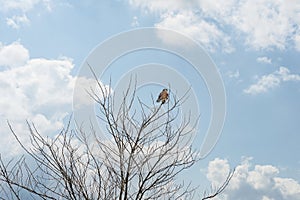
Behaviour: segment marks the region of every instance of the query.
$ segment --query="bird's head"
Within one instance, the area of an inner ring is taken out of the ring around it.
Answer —
[[[164,90],[163,88],[163,91],[167,91],[169,90],[165,88]]]

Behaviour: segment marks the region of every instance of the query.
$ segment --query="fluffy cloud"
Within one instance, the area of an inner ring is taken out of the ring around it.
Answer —
[[[280,170],[276,167],[271,165],[256,165],[252,168],[251,158],[245,158],[241,164],[236,167],[235,173],[230,182],[228,186],[222,195],[222,199],[251,200],[256,199],[269,200],[276,199],[289,200],[293,199],[295,200],[300,198],[300,184],[296,180],[289,178],[285,178],[279,177]],[[208,166],[207,177],[210,182],[215,186],[219,186],[225,180],[230,168],[228,161],[225,159],[221,159],[217,158],[210,162]]]
[[[249,0],[242,3],[233,11],[233,15],[231,19],[229,19],[230,23],[238,30],[245,34],[246,38],[246,44],[250,45],[256,49],[267,49],[275,47],[281,49],[285,49],[288,41],[291,35],[293,35],[296,29],[295,27],[299,22],[293,19],[297,14],[295,13],[299,12],[298,8],[300,4],[295,1],[290,1],[289,3],[294,5],[294,9],[286,5],[288,3],[280,0],[262,0],[264,1],[256,0]]]
[[[95,103],[87,93],[93,85],[95,88],[96,82],[93,78],[75,77],[71,73],[74,66],[71,58],[61,57],[57,59],[34,58],[30,58],[28,50],[23,45],[17,42],[7,45],[2,45],[0,49],[0,131],[1,135],[0,146],[0,152],[8,156],[14,155],[19,153],[19,149],[8,127],[6,120],[9,120],[13,128],[20,138],[25,144],[30,142],[28,139],[28,130],[25,119],[34,123],[42,135],[53,136],[63,127],[65,118],[69,115],[72,110],[72,104],[75,97],[80,106]],[[75,84],[77,87],[77,96],[73,94]],[[98,88],[94,89],[97,94],[101,94]],[[109,91],[109,87],[100,83],[104,87]]]
[[[210,180],[213,186],[219,186],[224,180],[224,176],[225,178],[228,174],[230,170],[230,168],[229,164],[227,160],[223,159],[216,158],[215,160],[209,163],[208,168],[207,176],[208,180]]]
[[[264,75],[258,79],[257,83],[254,84],[245,89],[244,92],[250,94],[255,94],[264,93],[271,89],[272,89],[279,86],[282,82],[293,81],[300,81],[300,75],[296,74],[291,74],[289,69],[285,67],[280,67],[279,70],[267,75]]]
[[[15,42],[11,44],[6,46],[0,43],[0,67],[3,66],[8,67],[6,66],[13,67],[20,66],[25,64],[29,58],[29,53],[27,49],[22,46],[19,42]]]
[[[223,32],[214,24],[201,19],[193,12],[180,12],[178,13],[167,13],[161,16],[162,20],[154,26],[159,27],[171,29],[179,31],[189,36],[198,41],[210,51],[214,51],[217,49],[221,49],[226,52],[234,51],[229,42],[229,37]],[[164,41],[171,42],[167,36],[163,37]],[[179,41],[172,41],[176,43]]]
[[[231,52],[234,50],[230,43],[230,38],[218,27],[213,23],[203,19],[197,12],[193,11],[199,6],[199,2],[195,0],[190,1],[178,0],[169,0],[163,1],[157,0],[153,1],[139,0],[129,0],[130,5],[134,7],[139,8],[145,12],[156,13],[160,13],[160,21],[154,25],[157,27],[172,29],[181,32],[191,37],[199,42],[210,51],[214,51],[217,49],[221,49],[226,52]],[[179,42],[177,41],[172,41],[172,38],[168,38],[168,36],[161,36],[164,42],[176,44]]]
[[[300,186],[298,182],[293,179],[289,178],[285,178],[275,177],[274,180],[275,184],[275,188],[277,188],[285,199],[299,199],[300,197]]]
[[[27,49],[19,43],[16,42],[9,45],[1,47],[0,54],[0,67],[2,66],[0,73],[0,126],[1,138],[6,138],[0,141],[0,147],[6,147],[1,149],[1,153],[13,154],[17,151],[5,120],[9,120],[20,137],[24,137],[26,130],[26,119],[33,121],[43,134],[52,134],[63,126],[63,120],[68,114],[71,109],[73,90],[75,79],[71,74],[73,67],[72,59],[62,58],[50,60],[42,58],[30,59],[29,54]]]
[[[300,1],[290,0],[286,1],[278,0],[230,0],[221,3],[216,0],[209,1],[203,0],[193,0],[188,2],[181,0],[172,1],[170,0],[163,1],[157,0],[152,1],[140,0],[129,0],[130,5],[139,8],[144,11],[152,13],[158,13],[162,16],[158,25],[174,29],[186,33],[185,30],[194,31],[192,37],[202,35],[200,42],[203,42],[203,34],[210,36],[210,40],[205,40],[211,42],[214,47],[217,40],[221,46],[230,42],[229,36],[232,38],[242,38],[245,44],[255,49],[285,49],[292,43],[299,51],[300,13]],[[225,43],[223,36],[226,36]],[[189,14],[193,11],[193,15]],[[196,29],[200,25],[201,28]],[[188,18],[189,23],[186,22]],[[203,26],[207,24],[210,26]]]

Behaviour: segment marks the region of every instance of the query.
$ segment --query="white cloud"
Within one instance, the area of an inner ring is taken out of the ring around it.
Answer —
[[[300,81],[300,75],[296,74],[291,74],[289,69],[285,67],[280,67],[278,71],[274,72],[276,74],[281,77],[282,80],[285,81]]]
[[[26,119],[35,122],[38,128],[40,128],[42,134],[52,134],[62,127],[64,117],[71,111],[71,107],[73,92],[73,85],[75,77],[70,74],[73,67],[72,59],[62,58],[50,60],[41,58],[31,59],[30,60],[28,50],[17,42],[1,47],[0,54],[0,63],[9,67],[3,69],[0,73],[0,126],[1,138],[6,138],[0,141],[1,152],[7,155],[17,153],[17,146],[14,142],[5,120],[9,120],[18,134],[22,139],[27,134]]]
[[[199,0],[198,3],[199,9],[201,9],[206,16],[217,19],[221,19],[225,21],[227,21],[229,15],[231,15],[233,10],[234,10],[237,5],[237,0],[229,0],[225,1],[213,0],[208,1],[204,0]]]
[[[0,66],[15,67],[23,65],[29,60],[29,53],[27,49],[22,46],[19,42],[15,42],[11,44],[6,46],[0,43]]]
[[[215,160],[209,163],[207,175],[207,179],[211,182],[214,187],[218,187],[224,181],[224,177],[226,177],[227,176],[229,171],[230,171],[230,167],[228,162],[226,159],[222,159],[216,158]]]
[[[293,15],[287,12],[285,4],[286,2],[278,0],[262,0],[264,1],[256,0],[248,0],[238,6],[234,13],[230,23],[238,30],[242,32],[246,35],[246,44],[250,45],[256,49],[267,49],[275,47],[281,49],[285,49],[288,40],[295,30],[294,26],[296,22],[291,16]],[[292,13],[296,12],[298,10],[291,10]],[[295,0],[293,4],[297,4]]]
[[[246,44],[256,49],[270,49],[274,48],[285,49],[290,44],[289,42],[297,30],[299,30],[300,20],[299,21],[300,13],[300,2],[293,0],[284,1],[278,0],[234,0],[226,1],[226,3],[217,3],[216,0],[208,2],[204,0],[200,0],[201,9],[205,15],[212,18],[220,23],[224,23],[234,28],[238,33],[242,33],[245,37],[245,44]]]
[[[29,25],[30,23],[30,22],[26,15],[24,14],[20,16],[15,15],[10,18],[6,18],[6,24],[11,27],[15,29],[19,29],[22,25]]]
[[[113,90],[107,85],[105,85],[101,82],[99,83],[103,91],[100,88],[97,81],[95,79],[82,76],[77,78],[73,80],[77,82],[75,83],[74,81],[74,86],[77,87],[74,91],[73,98],[74,98],[73,105],[75,109],[78,109],[84,107],[84,106],[93,104],[94,102],[93,98],[91,96],[95,97],[94,94],[98,94],[97,95],[101,100],[103,97],[102,93],[106,96],[111,95],[113,94]]]
[[[284,198],[289,199],[293,199],[293,196],[298,196],[296,197],[300,198],[300,184],[296,181],[293,179],[289,178],[285,178],[275,177],[274,180],[275,184],[275,188],[279,188],[278,189],[284,197]]]
[[[231,39],[243,39],[245,44],[257,50],[264,49],[285,49],[292,44],[299,50],[300,14],[300,1],[292,0],[283,1],[281,0],[230,0],[221,2],[216,0],[209,1],[203,0],[194,0],[190,1],[176,0],[167,0],[163,1],[157,0],[150,1],[144,0],[128,0],[133,7],[139,8],[143,11],[153,13],[159,13],[162,17],[169,13],[177,13],[174,16],[164,17],[156,24],[161,24],[179,31],[183,31],[186,29],[193,29],[194,34],[203,34],[203,29],[199,29],[195,28],[204,23],[212,25],[213,23],[218,24],[218,32],[227,37],[226,41],[229,43]],[[195,15],[186,16],[193,22],[187,23],[178,16],[189,12],[198,13]],[[224,45],[224,39],[216,32],[219,43]],[[211,34],[210,29],[204,31],[207,35]],[[208,40],[214,44],[216,40]],[[178,26],[171,26],[172,22]],[[167,19],[171,17],[173,20]]]
[[[24,12],[31,10],[34,6],[40,2],[40,0],[0,0],[1,10],[3,11],[16,10],[20,10]]]
[[[255,60],[260,63],[264,63],[271,64],[272,62],[271,58],[269,58],[265,56],[261,57],[259,57]]]
[[[229,184],[222,195],[223,199],[232,200],[230,199],[241,200],[252,200],[254,199],[271,200],[279,199],[284,200],[293,200],[300,199],[300,184],[295,180],[291,178],[285,178],[279,177],[280,171],[277,167],[270,165],[255,165],[253,168],[250,162],[252,159],[245,159],[241,164],[236,167],[236,171]],[[225,159],[216,158],[216,159],[210,162],[208,166],[207,178],[211,183],[213,185],[219,186],[225,180],[230,168],[228,161]]]
[[[224,33],[214,24],[206,21],[200,18],[193,12],[184,12],[174,13],[170,12],[172,13],[167,13],[161,16],[162,20],[154,26],[158,27],[165,28],[181,32],[189,36],[199,42],[210,51],[214,51],[217,49],[221,49],[226,52],[232,52],[233,50],[232,46],[231,46],[229,41],[229,37]],[[167,36],[163,36],[162,39],[168,43],[174,42],[176,45],[179,41],[171,39]]]
[[[153,1],[145,0],[128,0],[130,5],[141,9],[145,12],[149,12],[158,13],[156,12],[162,13],[172,11],[176,11],[189,8],[192,8],[193,4],[194,6],[196,2],[195,0],[188,1],[184,0],[160,0],[151,0]]]
[[[19,153],[20,149],[8,128],[6,121],[7,119],[11,123],[15,131],[25,143],[29,143],[28,136],[29,133],[26,124],[26,120],[33,121],[42,135],[54,136],[58,130],[62,128],[64,124],[64,118],[69,115],[72,110],[73,94],[75,83],[79,84],[80,97],[74,97],[79,99],[80,104],[94,103],[87,94],[86,89],[89,90],[91,86],[96,86],[95,80],[80,78],[79,79],[71,74],[74,65],[71,58],[64,57],[60,57],[56,59],[34,58],[30,58],[28,50],[23,45],[17,42],[7,45],[2,45],[0,49],[0,65],[4,66],[0,72],[0,131],[1,135],[0,146],[0,152],[8,156]],[[95,91],[100,93],[98,90]]]
[[[270,89],[277,87],[280,83],[280,78],[276,76],[273,74],[268,74],[270,75],[265,75],[260,78],[257,83],[256,83],[252,85],[247,89],[244,90],[245,93],[252,94],[257,94],[266,92]]]
[[[0,0],[0,11],[3,15],[6,20],[6,24],[11,27],[15,29],[19,29],[20,28],[24,25],[29,25],[31,20],[27,17],[29,12],[33,12],[36,7],[43,8],[49,12],[53,10],[54,4],[54,0]]]
[[[280,67],[279,70],[267,75],[264,75],[258,79],[257,83],[254,84],[245,89],[244,92],[250,94],[255,94],[264,93],[270,90],[271,89],[278,87],[282,82],[293,81],[300,81],[300,75],[296,74],[291,74],[289,69],[285,67]]]
[[[251,171],[248,173],[247,182],[251,185],[252,185],[255,190],[266,190],[271,187],[272,187],[273,183],[272,177],[276,176],[279,172],[279,171],[277,168],[270,165],[256,165],[253,171]]]

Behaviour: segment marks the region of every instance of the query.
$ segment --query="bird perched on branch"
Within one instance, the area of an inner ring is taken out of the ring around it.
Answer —
[[[159,95],[157,100],[156,101],[156,102],[160,102],[161,101],[163,105],[165,103],[168,98],[169,94],[168,93],[168,89],[163,89],[161,93]]]

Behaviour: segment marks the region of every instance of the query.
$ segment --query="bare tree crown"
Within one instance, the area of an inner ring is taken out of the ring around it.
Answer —
[[[184,170],[189,168],[198,161],[197,153],[192,150],[191,142],[194,125],[190,124],[189,118],[183,118],[178,125],[178,109],[187,97],[186,95],[178,99],[174,96],[167,96],[172,99],[162,104],[157,104],[152,98],[152,105],[145,105],[136,95],[136,88],[130,84],[124,94],[120,104],[116,105],[113,93],[96,79],[98,83],[100,94],[90,89],[89,94],[99,106],[99,123],[105,124],[105,138],[94,130],[92,123],[89,132],[81,127],[71,130],[70,124],[63,129],[58,136],[53,139],[46,138],[36,129],[34,125],[27,122],[31,140],[31,148],[25,148],[9,123],[9,127],[18,142],[29,156],[30,162],[27,157],[23,156],[19,160],[6,163],[0,158],[0,199],[84,199],[88,200],[95,199],[117,199],[122,200],[133,199],[137,200],[152,199],[193,199],[194,189],[177,181],[176,176]],[[220,190],[211,195],[207,195],[203,199],[212,198],[224,190],[231,177],[230,175]],[[134,105],[135,100],[139,103]]]

